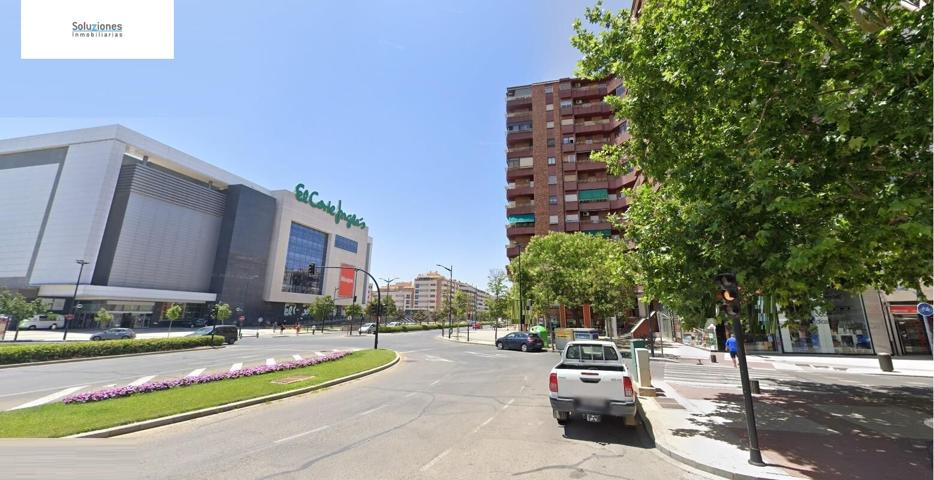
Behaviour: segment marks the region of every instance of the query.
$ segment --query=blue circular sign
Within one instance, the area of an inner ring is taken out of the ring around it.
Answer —
[[[919,314],[926,317],[934,315],[934,308],[931,304],[927,303],[919,303],[917,306],[917,310]]]

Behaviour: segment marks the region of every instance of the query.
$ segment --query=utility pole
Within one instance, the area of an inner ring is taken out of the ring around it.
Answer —
[[[749,442],[749,463],[756,466],[765,466],[758,443],[758,439],[754,408],[745,353],[743,328],[740,319],[740,300],[737,281],[734,273],[717,274],[716,281],[726,314],[731,318],[734,333],[736,338],[742,388],[743,392]]]
[[[77,300],[77,295],[80,281],[83,271],[83,266],[91,263],[87,261],[82,259],[78,259],[74,261],[80,265],[78,277],[77,276],[73,298],[72,315],[72,321],[76,320],[77,311],[80,307]],[[65,326],[63,334],[63,341],[67,340],[67,336],[69,329],[69,322],[66,318],[65,322]]]

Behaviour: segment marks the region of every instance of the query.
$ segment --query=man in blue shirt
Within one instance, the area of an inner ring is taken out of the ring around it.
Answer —
[[[732,360],[733,366],[735,369],[737,366],[737,362],[736,358],[737,354],[737,342],[734,334],[731,334],[729,339],[726,340],[725,345],[728,351]]]

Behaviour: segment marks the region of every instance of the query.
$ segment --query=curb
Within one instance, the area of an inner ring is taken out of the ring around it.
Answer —
[[[0,365],[0,369],[47,365],[65,363],[79,362],[117,358],[121,358],[161,354],[198,351],[211,349],[224,348],[226,345],[219,345],[214,347],[206,346],[187,349],[182,349],[124,354],[106,356],[86,357],[79,357],[75,358],[35,362],[8,364]]]
[[[382,371],[396,365],[400,360],[400,355],[396,351],[394,359],[384,365],[319,384],[288,391],[216,406],[194,411],[177,414],[99,430],[70,435],[62,438],[108,438],[186,421],[238,409],[302,394],[326,388]]]

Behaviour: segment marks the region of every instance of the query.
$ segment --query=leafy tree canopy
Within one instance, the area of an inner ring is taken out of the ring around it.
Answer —
[[[669,0],[647,3],[638,22],[630,21],[628,12],[610,12],[599,6],[587,10],[586,19],[599,29],[591,32],[578,20],[572,42],[583,54],[577,73],[590,78],[618,77],[625,79],[626,95],[607,98],[619,118],[628,118],[631,139],[596,155],[616,174],[636,167],[661,184],[636,193],[623,228],[635,245],[640,281],[649,295],[698,315],[712,294],[712,276],[721,271],[735,271],[746,293],[769,293],[777,303],[805,312],[820,304],[827,289],[857,292],[871,286],[890,292],[898,285],[914,287],[932,282],[932,81],[932,4],[914,11],[901,7],[898,0],[862,1]]]

